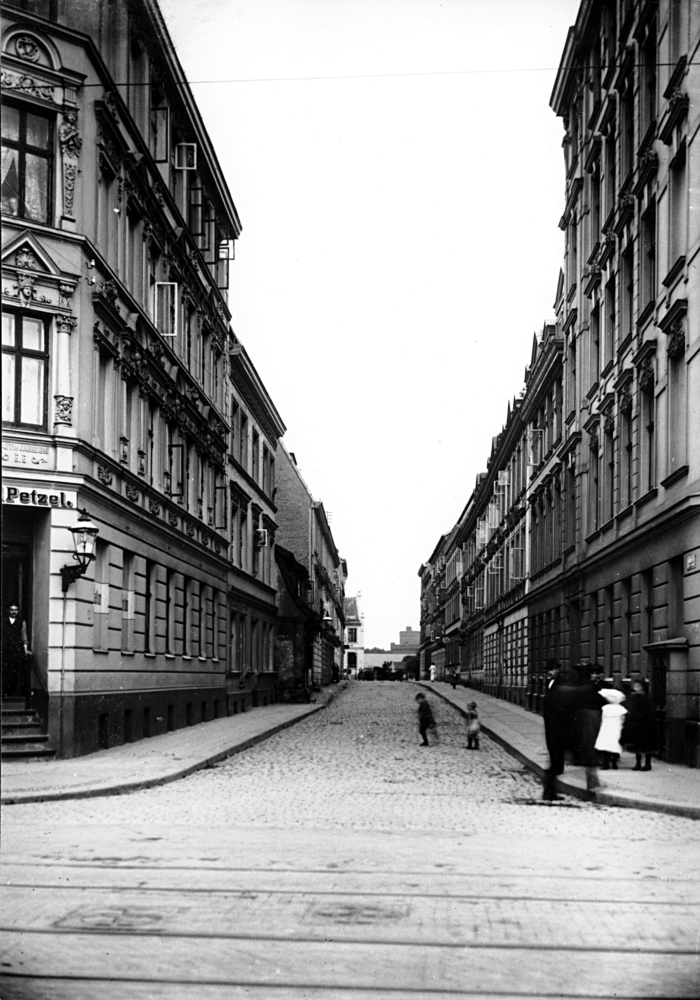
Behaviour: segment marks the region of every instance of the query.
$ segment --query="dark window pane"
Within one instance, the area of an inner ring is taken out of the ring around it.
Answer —
[[[44,360],[36,358],[24,357],[22,361],[21,378],[22,376],[20,422],[30,424],[42,424],[44,411]]]
[[[17,141],[19,140],[19,109],[9,106],[5,106],[2,111],[2,138]]]
[[[44,324],[42,320],[28,317],[24,317],[22,328],[22,347],[25,350],[38,351],[44,351]]]
[[[50,127],[49,122],[46,118],[27,113],[26,140],[27,144],[44,149],[48,148],[50,136]]]
[[[18,186],[19,182],[18,153],[13,149],[2,147],[2,213],[12,216],[18,216],[19,194]]]
[[[38,221],[46,221],[48,212],[48,160],[27,153],[25,161],[25,208],[24,217]]]

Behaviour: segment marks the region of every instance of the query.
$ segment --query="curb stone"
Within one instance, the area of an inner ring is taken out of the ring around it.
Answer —
[[[615,791],[604,788],[592,792],[581,786],[563,778],[557,778],[557,791],[593,804],[658,812],[693,819],[700,819],[700,806],[657,799],[641,799],[623,791]],[[504,737],[482,722],[481,729],[486,735],[537,776],[541,780],[545,769],[512,744]],[[439,697],[459,713],[465,719],[466,712],[442,692],[431,686],[417,682],[422,687]]]
[[[340,692],[334,690],[324,703],[312,708],[307,712],[277,725],[230,747],[208,756],[199,761],[165,775],[92,788],[84,787],[72,790],[41,792],[21,792],[11,793],[0,797],[0,805],[16,805],[51,801],[119,795],[167,784],[185,777],[199,770],[213,767],[218,763],[261,742],[328,707]]]

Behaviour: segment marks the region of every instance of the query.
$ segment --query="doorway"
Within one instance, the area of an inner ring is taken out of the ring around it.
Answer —
[[[3,622],[9,606],[16,605],[19,610],[19,620],[26,622],[28,645],[31,650],[32,603],[33,521],[23,512],[8,510],[6,506],[3,511],[2,530],[2,560],[0,570],[1,591]],[[3,692],[6,697],[26,697],[29,692],[30,682],[29,675],[30,663],[28,657],[20,669],[10,671],[7,663],[3,684]]]

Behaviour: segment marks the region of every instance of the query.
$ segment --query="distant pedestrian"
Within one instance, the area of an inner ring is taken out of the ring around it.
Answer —
[[[480,725],[476,702],[471,702],[468,707],[466,716],[467,720],[467,749],[474,749],[479,750],[479,743]]]
[[[415,699],[418,704],[418,716],[419,730],[422,740],[420,746],[429,746],[427,735],[428,730],[432,730],[436,738],[437,736],[437,730],[435,720],[430,705],[423,694],[419,692]]]
[[[625,699],[624,693],[616,689],[602,689],[599,694],[606,702],[602,709],[602,716],[600,728],[595,743],[595,749],[600,753],[602,760],[601,766],[605,770],[612,769],[617,770],[622,747],[620,741],[624,719],[627,714],[627,710],[622,703]]]
[[[453,690],[456,690],[460,679],[459,674],[456,670],[451,677],[451,685]]]
[[[656,750],[654,710],[644,681],[638,679],[633,682],[630,696],[627,703],[628,713],[624,721],[621,742],[636,755],[636,763],[633,770],[642,771],[651,771],[651,756]],[[645,756],[645,763],[642,767],[642,756]]]
[[[437,675],[437,670],[436,665],[432,664],[429,669],[429,677],[431,682],[435,682]]]

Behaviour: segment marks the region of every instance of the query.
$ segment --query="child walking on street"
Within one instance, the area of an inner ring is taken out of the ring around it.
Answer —
[[[467,749],[479,749],[479,741],[480,725],[476,702],[471,702],[468,707],[467,714],[467,736],[468,738]]]
[[[420,746],[429,746],[427,738],[427,732],[430,728],[434,733],[434,737],[437,738],[437,732],[434,717],[430,706],[423,694],[418,693],[415,700],[418,702],[418,714],[419,730],[422,740]]]

